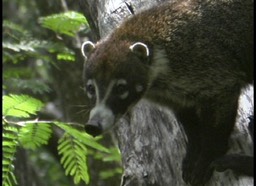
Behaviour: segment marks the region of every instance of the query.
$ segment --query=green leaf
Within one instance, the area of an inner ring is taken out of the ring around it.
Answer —
[[[60,155],[62,155],[61,159],[61,163],[63,166],[65,170],[65,174],[73,176],[74,180],[74,183],[77,184],[79,183],[81,179],[87,184],[89,183],[89,178],[87,164],[86,159],[87,151],[86,146],[73,136],[69,135],[71,134],[66,133],[59,141],[58,150]]]
[[[24,34],[27,34],[27,30],[26,30],[19,25],[12,22],[8,20],[3,20],[3,26],[2,24],[3,28],[7,29],[8,28],[10,30],[14,30]]]
[[[71,61],[75,61],[75,56],[73,54],[67,53],[60,53],[57,55],[57,59],[60,60]]]
[[[109,150],[97,142],[93,137],[88,134],[84,132],[79,131],[68,124],[63,123],[59,122],[54,122],[55,126],[56,125],[65,131],[72,136],[80,141],[86,145],[98,150],[104,152],[108,153],[109,151]]]
[[[86,18],[81,14],[77,12],[71,11],[67,12],[58,14],[54,14],[46,17],[42,17],[39,19],[39,23],[41,23],[43,27],[50,29],[56,32],[56,33],[65,34],[72,37],[74,36],[76,32],[78,32],[80,28],[86,24],[88,24]]]
[[[2,33],[8,33],[8,36],[15,39],[16,40],[18,40],[22,38],[27,38],[31,37],[31,34],[25,29],[23,27],[8,20],[4,20],[3,23],[3,27],[2,27],[5,32]],[[4,36],[3,38],[5,38]]]
[[[113,169],[105,170],[100,172],[100,178],[103,179],[107,179],[112,177],[117,174],[121,175],[123,171],[121,168],[115,168],[117,169]]]
[[[18,129],[15,127],[14,127],[7,126],[3,127],[3,146],[2,151],[3,149],[2,166],[2,182],[4,186],[7,185],[13,186],[11,185],[17,185],[17,181],[13,173],[14,169],[13,160],[14,160],[14,156],[16,152],[17,143],[18,135]]]
[[[32,48],[31,43],[25,42],[24,41],[18,44],[7,42],[3,42],[2,47],[3,45],[3,49],[8,49],[12,50],[16,52],[24,51],[29,52],[33,52],[35,51],[33,47]]]
[[[115,148],[110,148],[109,151],[109,153],[103,157],[102,158],[103,161],[106,162],[112,161],[121,162],[121,156],[120,152],[118,148],[114,147]]]
[[[71,176],[71,171],[74,166],[76,165],[76,161],[72,161],[67,167],[63,167],[65,168],[65,175],[69,175],[70,174]],[[72,159],[74,158],[73,156]]]
[[[47,123],[31,123],[27,124],[20,129],[19,136],[19,140],[23,147],[29,149],[35,149],[43,145],[48,143],[48,141],[52,134],[51,125]]]
[[[7,95],[3,96],[3,115],[6,116],[15,116],[13,117],[27,118],[31,116],[29,115],[33,115],[43,107],[43,103],[40,101],[27,95],[18,95],[10,94],[12,95]]]

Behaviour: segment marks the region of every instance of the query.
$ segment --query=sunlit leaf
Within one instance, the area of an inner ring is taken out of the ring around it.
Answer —
[[[22,146],[28,149],[35,149],[41,146],[42,145],[47,144],[49,139],[50,138],[52,133],[51,126],[50,124],[46,123],[31,123],[27,124],[20,129],[19,138],[20,143],[21,141]]]
[[[87,24],[86,18],[81,14],[77,12],[71,11],[63,13],[57,14],[56,14],[45,17],[40,18],[39,21],[42,25],[44,27],[52,30],[56,32],[56,33],[65,34],[69,36],[74,36],[76,32],[78,32],[80,28],[86,24]]]
[[[60,53],[57,55],[57,59],[60,60],[71,61],[75,61],[75,56],[71,54],[65,53]]]
[[[87,152],[86,147],[83,143],[74,137],[66,133],[59,141],[58,150],[60,154],[61,155],[62,155],[61,159],[61,163],[65,169],[65,174],[73,176],[74,180],[74,183],[77,184],[79,183],[81,179],[87,183],[89,183],[89,177],[86,159]]]
[[[59,122],[54,122],[54,124],[61,128],[69,134],[78,139],[83,143],[91,147],[100,151],[107,152],[109,152],[109,150],[96,141],[93,137],[84,132],[78,131],[78,130],[73,128],[67,124]]]
[[[10,94],[12,95],[7,95],[3,96],[3,115],[6,116],[11,116],[25,118],[30,117],[28,116],[33,115],[42,108],[44,104],[40,101],[27,95],[18,95]]]
[[[9,186],[16,185],[17,185],[17,181],[16,178],[13,173],[14,169],[13,161],[15,156],[16,150],[17,145],[18,145],[17,141],[18,137],[18,131],[16,127],[6,126],[4,127],[3,128],[3,139],[2,146],[3,144],[2,152],[3,150],[2,165],[2,182],[4,186],[11,185]]]

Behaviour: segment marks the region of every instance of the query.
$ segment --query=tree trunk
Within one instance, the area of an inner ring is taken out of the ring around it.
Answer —
[[[179,186],[186,185],[182,178],[181,166],[183,158],[186,152],[186,137],[182,127],[178,123],[170,110],[150,103],[145,100],[141,100],[130,113],[123,117],[117,124],[114,130],[114,133],[117,139],[122,156],[124,172],[121,186],[170,186]],[[95,0],[86,0],[90,6],[97,5],[97,16],[95,16],[95,12],[90,11],[91,17],[97,17],[99,32],[102,39],[122,22],[122,20],[132,15],[133,12],[137,13],[140,10],[154,5],[160,1],[154,0],[148,1],[144,0],[138,1],[132,0],[124,2],[117,0],[106,0],[95,2]],[[248,121],[247,117],[253,114],[253,87],[251,87],[241,96],[236,126],[230,140],[230,149],[228,153],[240,153],[249,155],[253,155],[253,147],[251,138],[248,132]],[[253,178],[247,177],[236,177],[230,170],[223,172],[214,172],[214,173],[208,185],[223,185],[227,186],[244,185],[253,185]]]

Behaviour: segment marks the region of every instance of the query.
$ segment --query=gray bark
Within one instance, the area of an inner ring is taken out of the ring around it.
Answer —
[[[164,185],[178,186],[187,185],[182,181],[181,163],[185,154],[186,138],[183,130],[177,122],[173,114],[170,110],[154,105],[143,100],[131,112],[129,119],[122,119],[116,128],[117,138],[119,141],[119,145],[123,159],[124,173],[122,186],[136,186],[153,185],[166,186]],[[253,147],[252,140],[248,133],[248,121],[247,116],[253,113],[253,88],[249,87],[241,96],[240,101],[240,106],[238,112],[237,122],[230,139],[230,148],[227,154],[236,153],[251,155],[253,155]],[[253,185],[253,178],[247,177],[237,177],[230,170],[223,172],[214,172],[214,173],[208,185],[211,186],[219,186],[223,185],[228,186],[248,186]]]
[[[178,124],[171,110],[150,103],[145,100],[141,100],[132,111],[122,118],[115,128],[114,132],[121,152],[124,171],[123,178],[121,186],[142,186],[146,185],[171,186],[178,186],[187,185],[183,182],[181,168],[182,160],[186,152],[186,137],[182,127]],[[135,13],[140,10],[152,6],[161,1],[153,0],[149,1],[143,0],[138,1],[132,0],[124,2],[120,0],[104,0],[98,2],[97,13],[98,27],[101,38],[105,37],[126,18],[132,15],[127,5],[132,5],[133,9]],[[247,117],[253,114],[253,87],[249,87],[241,97],[236,126],[230,138],[230,149],[227,154],[232,153],[240,153],[249,155],[253,155],[253,146],[252,141],[248,132],[248,121]],[[253,185],[253,178],[247,177],[236,177],[230,170],[223,172],[215,172],[208,185],[215,186],[222,185],[229,186],[248,185]],[[95,3],[95,0],[88,0],[88,4]]]

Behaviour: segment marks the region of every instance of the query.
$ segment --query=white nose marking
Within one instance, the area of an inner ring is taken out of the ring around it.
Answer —
[[[106,101],[110,95],[111,92],[116,82],[116,80],[112,80],[112,82],[111,80],[107,88],[106,92],[102,101],[102,102],[104,105]]]
[[[105,130],[112,126],[114,124],[115,118],[115,117],[112,111],[109,107],[106,106],[106,101],[110,95],[111,92],[116,82],[116,80],[112,80],[109,84],[105,93],[104,97],[100,102],[99,97],[99,90],[95,81],[94,82],[95,87],[97,96],[96,106],[91,110],[89,118],[91,119],[91,118],[95,117],[99,117],[101,121],[101,123],[103,130]]]
[[[100,124],[103,130],[107,130],[109,128],[113,125],[115,121],[115,117],[111,109],[110,109],[104,104],[98,104],[100,105],[96,105],[91,111],[90,114],[89,119],[92,119],[94,117],[98,118],[98,119],[100,122]]]

